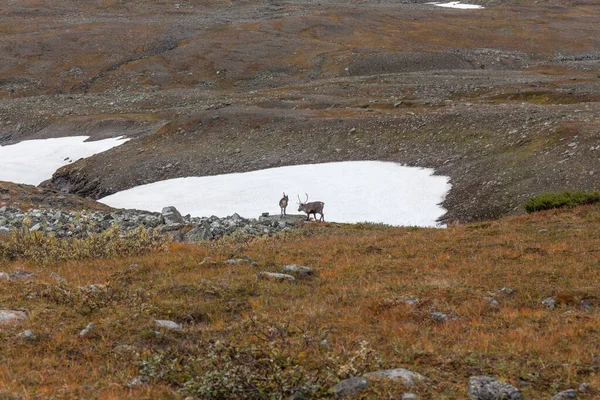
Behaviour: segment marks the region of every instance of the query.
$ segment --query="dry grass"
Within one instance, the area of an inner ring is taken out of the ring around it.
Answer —
[[[453,226],[445,230],[385,227],[374,225],[311,225],[291,234],[244,243],[225,241],[194,246],[173,244],[168,252],[133,258],[62,262],[46,266],[0,261],[0,270],[8,272],[23,268],[39,275],[34,281],[0,282],[0,307],[27,310],[30,319],[18,326],[5,326],[0,329],[0,398],[183,398],[192,393],[199,398],[227,398],[236,392],[235,397],[274,398],[295,384],[319,383],[326,388],[312,392],[312,397],[327,397],[326,387],[347,376],[382,367],[406,367],[429,378],[412,389],[425,399],[465,398],[465,384],[470,375],[488,374],[522,387],[526,399],[540,399],[587,381],[593,391],[579,398],[596,398],[600,384],[598,372],[600,308],[598,284],[600,280],[600,206],[589,206],[568,211],[553,211],[492,222]],[[292,284],[256,280],[255,275],[260,270],[275,271],[290,263],[312,266],[317,274]],[[364,398],[399,398],[404,390],[401,385],[375,383],[364,394]],[[184,325],[183,332],[163,332],[155,337],[153,319],[171,319]],[[259,267],[223,264],[224,259],[249,255],[259,263]],[[133,390],[124,386],[139,374],[149,377],[151,384]],[[458,318],[444,323],[433,322],[430,311],[442,311]],[[123,344],[135,346],[138,355],[119,356],[113,348]],[[24,329],[32,329],[40,338],[29,343],[15,336]],[[97,327],[92,337],[82,338],[77,333],[93,320]],[[553,310],[542,307],[540,300],[555,295],[559,305]],[[105,284],[100,293],[91,294],[79,286]],[[403,297],[418,297],[417,305],[402,304]],[[326,337],[333,347],[331,352],[318,345]],[[58,283],[49,276],[56,271],[68,283]],[[495,297],[501,305],[493,308],[484,298]],[[512,295],[498,292],[504,286],[516,290]],[[593,306],[593,312],[581,308],[582,299]],[[219,371],[233,374],[226,384]]]

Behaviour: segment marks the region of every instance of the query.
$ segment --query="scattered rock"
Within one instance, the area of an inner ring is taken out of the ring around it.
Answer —
[[[342,398],[354,395],[368,387],[369,384],[367,379],[363,377],[355,377],[347,379],[340,382],[332,388],[333,393],[336,398]]]
[[[314,274],[312,268],[304,266],[300,266],[293,264],[289,265],[287,265],[282,268],[282,273],[290,274],[298,276],[306,276]]]
[[[178,210],[173,206],[163,207],[161,214],[163,220],[166,225],[170,225],[183,224],[184,222],[183,218]]]
[[[555,309],[557,303],[555,298],[553,297],[549,297],[542,300],[541,304],[545,307],[549,309]]]
[[[449,320],[458,320],[459,318],[453,315],[447,314],[442,312],[434,311],[429,313],[431,319],[435,321],[436,322],[445,322]]]
[[[258,279],[267,279],[272,280],[285,281],[294,282],[295,278],[291,275],[279,273],[265,272],[261,272],[256,275]]]
[[[578,391],[582,393],[586,393],[590,390],[590,386],[586,383],[581,383],[578,387]]]
[[[558,393],[554,396],[553,395],[552,400],[574,399],[577,398],[577,392],[573,389],[569,389]]]
[[[515,293],[515,290],[511,288],[507,287],[504,287],[499,290],[499,293],[506,295],[511,295]]]
[[[495,298],[489,297],[485,297],[485,299],[490,306],[495,307],[497,307],[501,304]]]
[[[521,400],[521,395],[519,390],[510,384],[502,383],[495,379],[487,376],[474,376],[469,379],[467,387],[467,394],[471,400]]]
[[[140,386],[147,385],[149,382],[149,378],[144,376],[137,376],[132,379],[126,386],[130,388],[138,387]]]
[[[0,281],[6,281],[10,280],[9,274],[2,272],[0,272]]]
[[[34,341],[37,339],[37,335],[36,335],[30,330],[26,330],[18,334],[18,336],[22,339],[28,341]]]
[[[84,329],[80,331],[79,336],[82,337],[90,337],[92,333],[95,329],[95,324],[93,323],[89,323]]]
[[[34,278],[38,275],[22,270],[18,270],[18,271],[9,274],[10,281],[11,280],[29,280]]]
[[[239,258],[237,259],[229,259],[225,261],[225,263],[231,265],[247,263],[251,263],[253,261],[249,258]]]
[[[192,229],[183,236],[183,241],[188,242],[196,242],[201,241],[213,239],[213,235],[211,231],[209,226],[202,225]]]
[[[8,310],[0,309],[0,325],[4,324],[17,323],[27,319],[27,317],[26,313],[22,311]]]
[[[401,368],[396,368],[398,369],[383,370],[372,372],[367,373],[362,376],[368,379],[379,380],[390,380],[399,381],[408,386],[413,386],[416,381],[421,381],[425,379],[422,375],[413,372],[407,369]]]
[[[176,330],[180,331],[182,330],[182,326],[175,322],[167,320],[155,320],[156,325],[162,328],[165,328],[171,330]]]
[[[412,393],[403,393],[402,396],[402,400],[416,400],[418,398],[416,394]]]

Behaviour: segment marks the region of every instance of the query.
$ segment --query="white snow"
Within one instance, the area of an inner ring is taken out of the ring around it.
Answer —
[[[448,8],[463,9],[483,9],[484,7],[480,5],[468,4],[461,3],[458,1],[453,1],[451,2],[446,3],[430,2],[425,4],[428,4],[435,5],[435,6]]]
[[[105,151],[122,144],[129,140],[122,137],[86,142],[89,136],[75,136],[69,137],[22,141],[12,145],[0,146],[0,181],[8,181],[27,184],[36,185],[52,177],[53,173],[61,167],[79,159],[89,157],[95,154]]]
[[[200,217],[215,215],[222,217],[237,213],[245,217],[256,218],[264,211],[279,215],[278,203],[283,191],[290,196],[290,203],[287,209],[288,214],[298,214],[297,195],[304,201],[306,192],[309,196],[309,201],[324,201],[325,221],[348,222],[372,222],[396,225],[433,227],[445,211],[440,205],[450,188],[449,179],[444,176],[435,176],[432,169],[408,167],[396,163],[375,161],[353,161],[281,167],[250,172],[200,177],[177,178],[135,187],[103,198],[101,202],[117,208],[133,208],[159,212],[165,206],[174,206],[182,213]]]

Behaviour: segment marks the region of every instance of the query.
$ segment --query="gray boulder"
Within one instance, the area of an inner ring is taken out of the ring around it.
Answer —
[[[180,325],[173,321],[165,320],[155,320],[156,325],[162,328],[165,328],[170,330],[174,330],[181,331],[182,329],[181,325]]]
[[[336,398],[342,398],[354,395],[368,387],[369,383],[367,379],[363,377],[355,377],[347,379],[340,382],[332,388],[333,393]]]
[[[553,297],[549,297],[542,300],[541,304],[545,307],[549,309],[555,309],[557,304],[556,299]]]
[[[185,223],[184,222],[183,218],[178,210],[173,206],[167,206],[169,207],[164,207],[161,212],[164,223],[168,225],[181,224]]]
[[[421,381],[425,379],[422,375],[413,372],[407,369],[401,368],[396,368],[398,369],[381,370],[364,374],[363,377],[364,377],[370,380],[389,380],[398,381],[408,386],[413,386],[416,381]]]
[[[263,272],[261,272],[256,275],[258,279],[264,279],[281,281],[285,281],[294,282],[295,278],[291,275],[279,273]]]
[[[8,310],[6,310],[0,309],[0,326],[4,324],[17,323],[22,321],[26,319],[27,317],[26,313],[22,311]]]
[[[183,241],[188,242],[196,242],[205,240],[209,240],[213,238],[210,228],[210,226],[201,225],[192,229],[183,236]]]
[[[467,387],[467,394],[471,400],[521,400],[521,394],[519,390],[513,386],[507,383],[503,383],[493,378],[486,376],[474,376],[469,379]]]
[[[300,266],[293,264],[289,265],[287,265],[282,268],[282,273],[294,275],[299,276],[306,276],[314,274],[312,268],[304,266]]]
[[[558,393],[554,396],[553,395],[552,400],[556,400],[573,399],[577,398],[577,392],[573,389],[569,389]]]
[[[34,341],[37,339],[37,335],[36,335],[30,330],[26,330],[18,334],[18,336],[22,339],[28,341]]]
[[[95,329],[95,324],[93,323],[89,323],[84,329],[80,331],[79,336],[82,337],[90,337]]]

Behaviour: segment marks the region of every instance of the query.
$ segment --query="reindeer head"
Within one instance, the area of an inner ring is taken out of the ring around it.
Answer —
[[[300,199],[299,195],[297,196],[298,198],[298,204],[299,206],[298,211],[304,211],[304,207],[308,200],[308,194],[304,193],[306,194],[306,199],[303,203]]]
[[[285,200],[287,202],[289,200],[289,196],[284,193],[286,192],[283,192],[283,195],[282,200]]]

